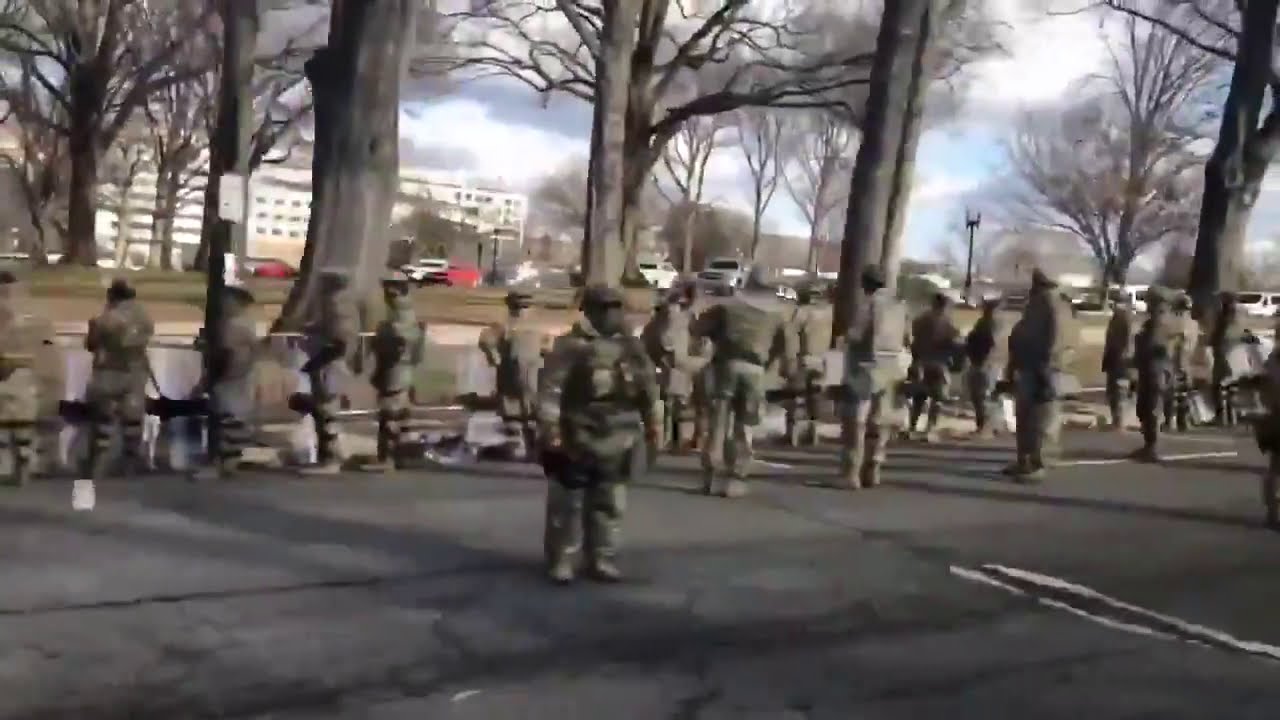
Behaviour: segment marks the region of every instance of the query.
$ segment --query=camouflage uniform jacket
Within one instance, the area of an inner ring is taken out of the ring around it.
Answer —
[[[949,365],[957,348],[959,332],[948,315],[931,309],[918,316],[912,323],[911,332],[911,353],[914,361],[921,364],[936,365]]]
[[[569,460],[587,462],[621,458],[642,439],[645,429],[658,427],[658,389],[654,365],[647,356],[640,340],[628,334],[601,336],[585,318],[578,321],[568,333],[557,338],[549,355],[539,388],[540,421],[544,437],[559,445]]]
[[[913,343],[907,319],[905,306],[889,288],[882,288],[857,304],[853,323],[847,336],[846,381],[855,397],[865,397],[892,389],[893,385],[905,376],[904,351]]]
[[[314,370],[319,370],[339,360],[343,360],[348,369],[355,367],[359,344],[360,322],[356,305],[349,291],[343,290],[322,297],[317,320],[308,330],[311,348],[309,353]]]
[[[507,318],[503,323],[491,325],[482,332],[479,341],[479,346],[487,361],[496,371],[496,393],[500,399],[519,399],[536,392],[538,374],[543,365],[543,356],[547,348],[546,335],[527,318],[521,316]]]
[[[1106,327],[1101,370],[1107,373],[1122,373],[1128,370],[1131,363],[1132,345],[1132,317],[1130,311],[1124,308],[1118,308],[1113,313]]]
[[[988,316],[984,315],[978,319],[967,335],[965,341],[965,351],[968,361],[973,368],[986,369],[998,367],[1002,365],[1005,348],[1000,341],[1002,328],[1000,322],[994,315]]]
[[[412,384],[414,368],[423,361],[424,332],[410,303],[403,303],[390,309],[389,316],[378,324],[373,338],[371,350],[374,357],[374,369],[371,379],[374,386],[385,392],[405,390]]]
[[[1134,346],[1134,365],[1141,370],[1146,369],[1172,369],[1178,353],[1178,348],[1182,340],[1182,329],[1180,320],[1171,314],[1163,312],[1157,312],[1148,317],[1135,337]]]
[[[691,393],[694,374],[704,365],[704,359],[694,352],[694,346],[690,328],[691,310],[678,307],[668,307],[653,316],[644,328],[641,337],[650,358],[661,372],[660,382],[667,394],[683,396]]]
[[[84,346],[93,356],[93,370],[130,374],[145,373],[148,364],[146,351],[154,333],[154,324],[140,303],[135,300],[124,300],[108,308],[90,323]]]
[[[792,352],[787,353],[795,359],[797,369],[812,372],[821,372],[823,365],[823,359],[831,344],[832,317],[829,308],[810,304],[797,307],[787,327],[788,333],[793,333]]]
[[[236,381],[245,379],[252,375],[257,357],[258,340],[256,324],[248,313],[242,309],[228,314],[224,320],[222,339],[226,351],[221,364],[219,381]]]

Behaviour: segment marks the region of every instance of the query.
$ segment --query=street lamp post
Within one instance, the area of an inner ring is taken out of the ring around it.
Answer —
[[[971,300],[972,284],[972,270],[975,234],[981,223],[981,213],[971,211],[966,208],[965,215],[965,225],[968,235],[968,249],[966,267],[966,273],[964,287],[964,295],[966,300]]]

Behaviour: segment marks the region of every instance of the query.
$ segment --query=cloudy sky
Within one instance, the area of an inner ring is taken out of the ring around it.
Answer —
[[[966,199],[972,201],[975,190],[1001,175],[1003,160],[1002,140],[1010,131],[1012,119],[1022,110],[1063,101],[1078,80],[1100,69],[1105,52],[1098,15],[1044,15],[1043,0],[994,0],[1010,29],[1006,42],[1009,53],[971,66],[969,87],[959,117],[930,129],[922,139],[907,231],[908,255],[921,258],[932,256],[937,246],[954,235],[962,222]],[[499,179],[527,189],[567,159],[586,152],[590,121],[588,105],[567,97],[543,106],[540,98],[515,83],[489,82],[468,84],[451,93],[407,109],[402,132],[420,149],[414,155],[430,159],[430,164]],[[750,190],[738,148],[720,149],[707,182],[708,200],[749,208]],[[807,235],[807,225],[798,209],[780,188],[765,219],[771,231]],[[1266,196],[1260,201],[1253,234],[1256,239],[1270,239],[1280,220],[1280,202],[1267,203]],[[1268,189],[1280,201],[1280,182],[1271,182]]]

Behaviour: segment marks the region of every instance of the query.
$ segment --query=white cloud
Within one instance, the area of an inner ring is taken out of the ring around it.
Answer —
[[[411,114],[401,114],[401,134],[425,145],[454,148],[475,159],[468,172],[483,178],[501,179],[515,186],[528,186],[576,155],[585,155],[588,151],[588,144],[563,135],[524,125],[507,124],[493,118],[485,105],[468,99],[450,99],[432,103]]]

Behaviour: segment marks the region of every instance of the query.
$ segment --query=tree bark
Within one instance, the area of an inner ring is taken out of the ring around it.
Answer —
[[[125,267],[129,246],[132,240],[132,229],[131,225],[132,203],[130,196],[132,188],[132,179],[126,179],[118,190],[117,209],[117,231],[115,241],[114,256],[117,270]]]
[[[1237,290],[1243,270],[1246,229],[1266,171],[1280,144],[1280,102],[1273,98],[1271,112],[1260,129],[1259,122],[1272,68],[1277,17],[1280,4],[1277,0],[1251,0],[1243,10],[1235,64],[1216,145],[1205,167],[1205,180],[1189,291],[1202,303],[1220,290]]]
[[[589,212],[584,244],[583,272],[587,284],[620,285],[628,254],[623,233],[625,188],[626,140],[632,54],[635,48],[637,15],[638,7],[635,0],[604,0],[596,85],[589,198]]]
[[[859,148],[850,185],[850,198],[843,239],[833,337],[846,334],[860,296],[860,276],[867,265],[881,260],[891,198],[896,174],[898,150],[902,144],[913,73],[931,0],[900,0],[887,4],[882,17],[871,74],[862,141]]]
[[[173,228],[179,202],[179,179],[174,171],[166,169],[162,172],[158,172],[155,199],[155,205],[151,233],[151,242],[148,256],[148,267],[169,270],[173,270]]]
[[[63,262],[76,265],[97,266],[96,222],[96,195],[98,191],[100,154],[94,140],[91,114],[94,110],[80,107],[80,101],[73,95],[69,123],[70,181],[68,189],[68,230]]]
[[[312,177],[313,206],[300,271],[276,325],[282,328],[300,328],[314,315],[320,269],[335,268],[349,273],[353,295],[364,299],[385,267],[390,245],[389,226],[399,178],[398,144],[400,86],[407,67],[416,0],[341,0],[332,14],[328,46],[319,50],[305,66],[315,97],[316,130]]]

